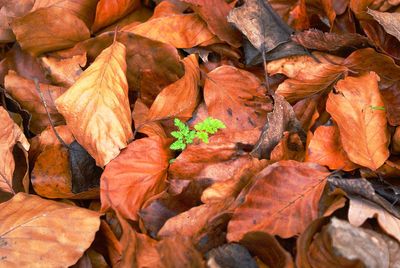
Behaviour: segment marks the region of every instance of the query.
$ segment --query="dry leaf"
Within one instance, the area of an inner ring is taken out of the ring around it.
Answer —
[[[295,56],[281,59],[270,62],[267,66],[269,73],[273,75],[279,73],[284,74],[289,78],[279,85],[276,91],[277,94],[284,96],[287,101],[292,103],[302,99],[319,93],[325,90],[347,72],[347,68],[343,66],[329,63],[318,63],[313,57],[307,56]]]
[[[233,267],[238,266],[236,267],[258,268],[256,261],[252,257],[252,256],[246,248],[241,245],[234,243],[229,243],[212,249],[206,254],[207,262],[208,267]]]
[[[198,88],[198,84],[200,79],[200,75],[198,63],[196,54],[191,54],[182,61],[185,67],[185,75],[180,79],[162,90],[155,99],[148,113],[147,121],[155,121],[163,119],[168,119],[177,117],[185,119],[192,117],[192,115],[199,102],[200,93]]]
[[[158,136],[167,138],[164,130],[160,124],[156,122],[146,122],[147,117],[148,119],[149,108],[145,105],[141,99],[137,99],[134,108],[132,112],[132,117],[134,122],[135,128],[137,132],[145,134],[150,137],[151,136]]]
[[[245,197],[243,202],[235,209],[232,219],[229,223],[227,237],[228,241],[239,241],[248,231],[264,231],[274,235],[278,235],[283,238],[288,238],[301,233],[305,230],[309,223],[318,217],[319,210],[318,209],[319,201],[323,191],[328,173],[326,169],[314,163],[303,163],[290,160],[288,161],[281,161],[268,166],[255,176],[254,183]]]
[[[115,0],[111,1],[107,0],[100,0],[97,4],[96,10],[96,14],[94,22],[92,26],[92,31],[95,32],[104,27],[109,25],[119,19],[123,17],[132,11],[140,6],[140,1],[136,0]]]
[[[384,28],[387,33],[394,36],[399,40],[400,40],[400,14],[397,13],[381,12],[369,9],[368,9],[367,13],[373,16],[374,19]]]
[[[107,165],[101,179],[100,185],[102,209],[104,211],[111,207],[125,217],[129,219],[138,220],[138,213],[145,201],[151,197],[163,191],[166,186],[166,182],[168,162],[171,157],[169,149],[169,141],[156,136],[145,138],[133,141],[120,155]]]
[[[331,126],[321,126],[316,129],[312,137],[308,147],[306,158],[306,162],[314,162],[323,165],[328,166],[330,170],[341,169],[345,171],[350,171],[356,169],[357,165],[351,162],[348,157],[342,146],[339,135],[339,131],[338,126],[335,125]]]
[[[8,114],[6,110],[2,107],[0,107],[0,122],[2,122],[2,126],[0,129],[0,154],[1,158],[0,163],[0,190],[5,192],[14,193],[13,176],[15,168],[15,162],[13,153],[13,149],[16,144],[20,144],[25,151],[29,150],[30,145],[20,128],[15,124]]]
[[[49,201],[36,196],[19,193],[8,202],[0,204],[0,257],[2,266],[9,267],[57,267],[73,265],[83,254],[86,249],[90,246],[99,227],[100,223],[99,214],[96,212],[58,202]]]
[[[204,97],[207,107],[209,115],[224,122],[228,129],[232,131],[239,130],[243,131],[260,127],[265,123],[267,115],[272,109],[271,99],[266,96],[266,89],[262,86],[260,81],[256,76],[249,72],[230,66],[222,66],[215,69],[211,72],[207,74],[204,87]]]
[[[17,40],[23,49],[28,51],[34,55],[38,55],[45,52],[71,47],[80,41],[90,38],[90,34],[88,29],[84,22],[73,14],[54,6],[47,8],[39,9],[13,21],[12,28],[16,36]]]
[[[355,163],[369,168],[375,170],[381,166],[389,156],[388,146],[389,140],[389,136],[386,127],[386,114],[384,110],[384,104],[378,88],[378,77],[374,72],[364,74],[359,77],[347,77],[346,79],[339,81],[335,87],[337,92],[330,92],[327,102],[326,108],[337,124],[339,128],[341,143],[350,160]]]
[[[15,41],[15,37],[10,25],[13,19],[23,16],[28,13],[31,9],[35,1],[33,0],[20,0],[16,1],[2,1],[0,4],[0,43],[9,43]]]
[[[74,85],[60,97],[56,101],[56,105],[61,114],[65,117],[68,126],[71,130],[77,140],[89,153],[96,161],[97,165],[102,167],[118,155],[121,149],[127,147],[127,141],[132,138],[131,121],[131,112],[129,107],[128,92],[128,87],[126,77],[125,46],[117,41],[99,55],[89,68],[85,70]]]

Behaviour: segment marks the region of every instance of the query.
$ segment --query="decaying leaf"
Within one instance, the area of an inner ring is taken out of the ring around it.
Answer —
[[[311,222],[319,216],[318,203],[325,185],[328,173],[326,169],[314,163],[303,163],[290,160],[288,161],[281,161],[268,166],[255,176],[254,183],[241,204],[235,210],[232,219],[229,223],[227,237],[228,241],[239,241],[248,231],[263,231],[286,238],[302,233]]]
[[[339,128],[341,143],[350,160],[355,163],[369,168],[375,170],[381,166],[389,156],[388,145],[389,137],[386,126],[386,114],[384,108],[384,104],[378,88],[378,76],[372,72],[366,73],[358,77],[347,77],[346,79],[339,81],[335,87],[337,91],[330,93],[327,101],[326,108],[337,124]],[[383,109],[378,109],[375,107],[383,107]]]
[[[69,266],[74,264],[83,254],[92,242],[100,224],[99,213],[63,203],[46,200],[39,197],[22,193],[19,193],[7,202],[0,204],[0,257],[2,266],[15,267],[32,266],[43,267],[45,266],[50,267]]]
[[[138,213],[145,201],[151,197],[163,191],[166,186],[166,182],[168,162],[171,157],[169,149],[169,141],[159,137],[155,136],[136,140],[129,144],[127,148],[105,168],[101,178],[100,187],[102,210],[104,211],[111,207],[125,217],[134,220],[138,220]]]
[[[128,140],[132,138],[131,121],[131,115],[128,98],[128,87],[126,77],[126,64],[125,57],[126,49],[124,45],[116,41],[99,55],[94,63],[82,73],[77,82],[55,101],[57,108],[65,118],[68,126],[77,140],[92,156],[100,167],[104,166],[119,154],[120,149],[125,148]]]
[[[8,114],[6,110],[2,107],[0,107],[0,122],[2,122],[2,126],[0,129],[0,190],[6,192],[15,193],[13,182],[13,176],[15,168],[15,164],[13,152],[13,148],[18,144],[26,151],[30,150],[29,149],[30,145],[20,128],[15,124]]]
[[[137,99],[139,100],[136,100],[134,108],[132,112],[132,119],[133,119],[136,131],[145,134],[150,137],[151,136],[157,135],[162,137],[166,137],[165,131],[164,130],[160,124],[161,123],[155,122],[146,122],[147,118],[148,118],[149,108],[145,105],[141,99]]]
[[[368,10],[368,14],[372,15],[375,20],[379,22],[388,34],[390,34],[394,36],[399,40],[400,40],[400,14],[394,13],[385,12],[381,12],[369,9]]]

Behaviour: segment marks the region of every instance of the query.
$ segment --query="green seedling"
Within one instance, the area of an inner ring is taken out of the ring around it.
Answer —
[[[383,106],[372,106],[371,104],[370,108],[373,110],[380,110],[385,111],[385,107]]]
[[[174,143],[171,144],[170,148],[173,150],[184,150],[188,144],[192,144],[195,138],[199,139],[205,143],[209,143],[209,135],[215,134],[218,130],[226,127],[222,121],[215,119],[211,117],[207,117],[206,119],[198,123],[194,126],[194,130],[191,130],[188,125],[183,122],[177,118],[173,120],[175,125],[179,130],[171,132],[171,135],[177,139]]]

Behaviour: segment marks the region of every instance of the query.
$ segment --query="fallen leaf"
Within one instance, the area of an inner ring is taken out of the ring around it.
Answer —
[[[14,267],[30,266],[34,265],[39,266],[57,267],[62,266],[71,266],[80,258],[92,242],[100,224],[99,213],[85,209],[57,202],[47,200],[28,194],[19,193],[9,201],[0,205],[0,239],[1,243],[0,254],[2,261],[2,265]],[[53,254],[57,252],[60,254]]]
[[[30,145],[20,128],[14,123],[4,108],[0,106],[0,120],[2,123],[2,127],[0,133],[0,153],[1,157],[0,166],[0,190],[6,192],[11,193],[15,193],[13,182],[13,176],[15,169],[15,162],[13,153],[13,149],[15,145],[19,144],[25,151],[29,150]],[[26,190],[28,190],[28,185],[26,185]]]
[[[339,79],[346,74],[347,68],[343,66],[329,63],[318,63],[313,57],[307,56],[295,56],[281,59],[270,62],[267,66],[269,74],[273,75],[278,73],[286,75],[289,79],[287,79],[277,87],[276,93],[284,97],[288,102],[293,103],[304,98],[317,94],[325,90]]]
[[[128,93],[128,87],[125,74],[126,70],[125,54],[126,50],[124,45],[116,41],[109,47],[100,54],[92,65],[82,73],[77,82],[55,101],[57,108],[65,118],[68,126],[70,128],[76,139],[92,156],[100,167],[104,166],[118,155],[121,149],[127,147],[127,141],[132,138],[131,121],[131,114],[129,106]],[[106,133],[103,132],[107,129]]]
[[[164,130],[162,126],[157,122],[146,122],[147,117],[148,119],[149,108],[145,105],[141,99],[137,99],[134,108],[132,112],[132,116],[134,123],[136,131],[145,134],[150,137],[151,136],[158,136],[167,138]]]
[[[15,36],[12,30],[10,25],[13,19],[23,16],[28,13],[31,9],[35,1],[33,0],[19,0],[16,2],[12,2],[2,1],[0,8],[0,43],[9,43],[15,41]]]
[[[232,7],[225,1],[213,0],[184,0],[184,2],[189,3],[191,8],[207,23],[208,27],[212,33],[216,35],[220,39],[235,47],[241,47],[241,38],[240,34],[233,26],[228,23],[227,17]]]
[[[12,28],[16,36],[17,40],[23,49],[28,51],[34,55],[38,55],[42,53],[71,47],[80,41],[90,38],[90,34],[88,29],[84,22],[73,14],[57,7],[53,6],[47,8],[39,9],[13,21]]]
[[[20,76],[13,71],[9,71],[9,73],[5,78],[5,87],[10,96],[17,100],[23,109],[27,110],[32,116],[29,126],[30,130],[34,133],[39,133],[45,129],[46,127],[50,125],[49,118],[39,93],[36,88],[34,81],[26,79]],[[39,86],[43,95],[43,97],[46,103],[49,114],[54,124],[59,124],[64,122],[63,118],[55,106],[54,101],[65,92],[65,88],[40,83]]]
[[[318,206],[319,201],[326,183],[326,177],[329,174],[325,168],[313,163],[303,163],[291,160],[287,161],[281,161],[268,166],[255,176],[254,183],[245,197],[242,203],[235,209],[232,219],[229,223],[227,237],[228,241],[239,241],[247,232],[254,231],[262,231],[267,232],[273,235],[278,235],[283,238],[288,238],[299,234],[303,232],[311,221],[317,218],[319,213]]]
[[[283,160],[295,160],[300,162],[304,162],[305,153],[305,149],[303,143],[301,139],[297,133],[290,133],[287,131],[285,131],[281,140],[275,147],[271,152],[271,161],[276,162]]]
[[[357,165],[351,162],[348,157],[344,150],[340,140],[339,131],[338,127],[335,125],[330,126],[319,126],[315,131],[308,146],[306,158],[306,162],[314,162],[327,167],[332,170],[341,169],[345,171],[350,171],[356,169]]]
[[[155,121],[165,119],[169,119],[177,117],[185,119],[189,119],[192,115],[199,102],[200,96],[198,85],[200,79],[200,75],[198,63],[196,54],[192,54],[185,58],[183,62],[185,69],[185,75],[177,81],[162,90],[157,96],[149,110],[147,120],[145,121]]]
[[[43,66],[46,71],[47,75],[51,77],[52,82],[58,85],[68,88],[72,86],[76,81],[79,76],[82,72],[82,67],[86,66],[86,53],[81,55],[77,55],[67,59],[58,59],[50,57],[42,57],[41,60]]]
[[[94,22],[92,26],[92,31],[95,32],[104,27],[109,25],[119,19],[123,17],[132,11],[140,6],[140,1],[136,0],[115,0],[117,1],[100,0],[97,4],[96,10],[96,14]]]
[[[400,24],[399,22],[400,18],[400,14],[394,13],[385,12],[381,12],[370,9],[368,9],[367,13],[371,15],[385,30],[388,34],[392,35],[398,39],[399,41],[400,39]]]
[[[218,247],[211,250],[206,254],[207,262],[208,267],[232,267],[236,266],[240,267],[257,268],[258,266],[254,259],[252,257],[247,249],[241,245],[233,243],[229,243]]]
[[[327,101],[326,108],[337,124],[339,129],[341,142],[345,151],[352,162],[369,168],[375,170],[381,166],[389,156],[388,146],[389,140],[389,136],[386,127],[386,114],[384,110],[378,110],[373,107],[385,107],[379,92],[378,85],[378,81],[379,77],[374,73],[370,72],[357,77],[349,77],[339,81],[335,87],[336,91],[330,93]]]
[[[248,130],[260,127],[265,123],[267,113],[271,111],[272,106],[271,99],[266,96],[266,89],[262,86],[260,81],[256,76],[249,72],[230,66],[225,65],[217,68],[207,74],[204,87],[204,98],[209,115],[222,121],[230,131]]]
[[[169,141],[153,135],[153,137],[145,138],[133,141],[118,157],[107,165],[101,178],[100,187],[100,194],[103,212],[110,207],[119,212],[123,216],[129,219],[138,220],[138,213],[145,201],[151,197],[163,191],[166,186],[166,182],[168,163],[170,158]],[[143,151],[148,152],[143,155]]]
[[[382,88],[380,91],[381,95],[382,95],[386,110],[388,123],[393,126],[397,126],[400,125],[400,80],[398,80],[390,86],[386,88]]]

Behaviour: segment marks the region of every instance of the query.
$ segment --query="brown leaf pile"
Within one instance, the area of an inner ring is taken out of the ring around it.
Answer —
[[[322,0],[305,1],[221,0],[20,0],[0,2],[0,267],[339,267],[400,267],[400,1]],[[178,118],[191,129],[197,129],[200,122],[210,117],[222,121],[225,127],[209,135],[207,143],[197,136],[182,150],[172,150]]]

